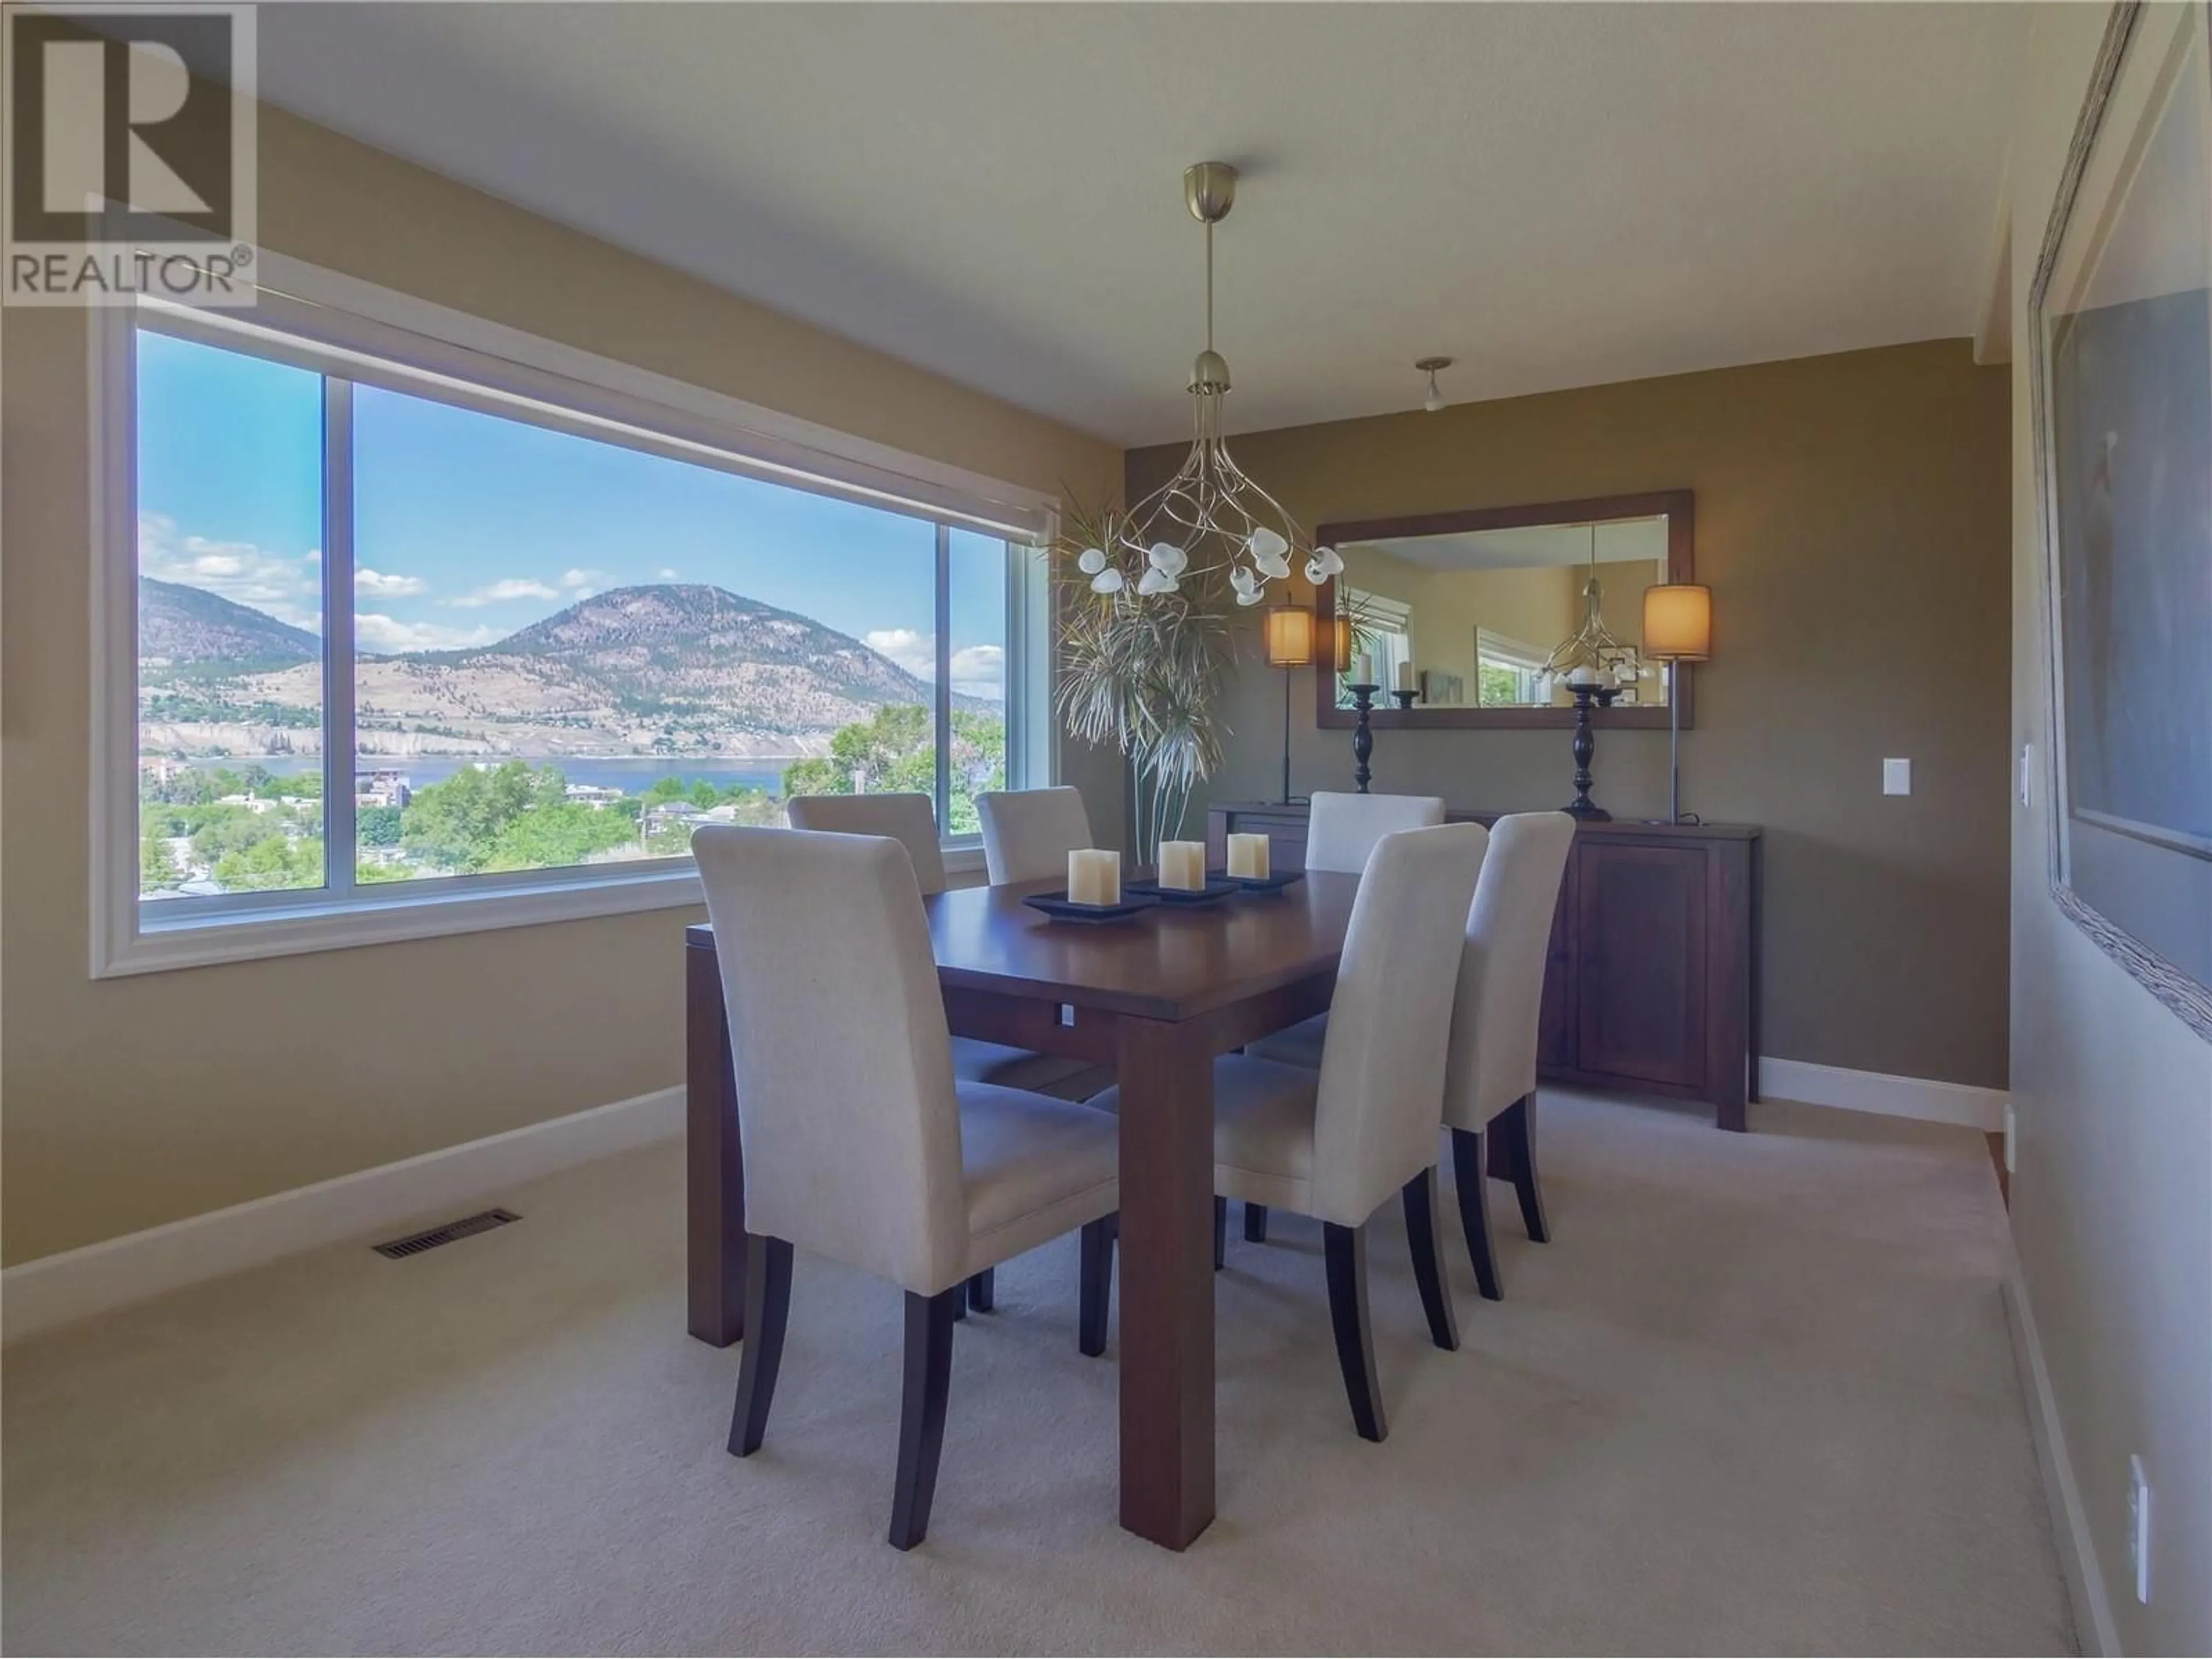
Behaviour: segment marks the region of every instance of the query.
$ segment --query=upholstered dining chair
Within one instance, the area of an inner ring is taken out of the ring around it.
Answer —
[[[976,796],[989,881],[994,886],[1024,883],[1066,874],[1066,854],[1094,845],[1081,793],[1070,786],[1022,791],[983,793]]]
[[[1543,1243],[1550,1238],[1535,1161],[1534,1119],[1541,1005],[1549,938],[1575,829],[1574,819],[1562,811],[1504,816],[1492,825],[1489,848],[1468,915],[1458,972],[1446,1074],[1443,1120],[1450,1133],[1455,1182],[1464,1235],[1482,1297],[1500,1300],[1502,1289],[1488,1217],[1486,1139],[1495,1133],[1531,1240]]]
[[[692,837],[716,938],[738,1097],[748,1231],[744,1351],[728,1449],[742,1458],[760,1447],[781,1362],[796,1249],[890,1279],[906,1291],[904,1392],[890,1542],[909,1549],[927,1534],[945,1425],[954,1326],[969,1277],[1072,1229],[1084,1230],[1079,1346],[1102,1353],[1118,1176],[1117,1125],[1085,1105],[954,1077],[944,1007],[913,863],[890,838],[711,825]]]
[[[1445,804],[1439,797],[1319,792],[1311,796],[1304,861],[1305,869],[1360,875],[1380,838],[1398,830],[1437,825],[1444,823]],[[1258,1057],[1319,1069],[1328,1018],[1322,1013],[1248,1046],[1247,1052]],[[1268,1218],[1265,1206],[1248,1202],[1243,1207],[1243,1233],[1248,1242],[1265,1242]],[[1217,1261],[1225,1250],[1226,1206],[1218,1206],[1215,1224]]]
[[[1388,1431],[1375,1370],[1366,1293],[1366,1223],[1395,1193],[1401,1198],[1422,1304],[1437,1346],[1453,1350],[1459,1341],[1436,1231],[1436,1158],[1455,969],[1463,929],[1489,837],[1480,825],[1468,823],[1397,832],[1377,842],[1353,903],[1338,970],[1322,1063],[1318,1071],[1237,1054],[1214,1061],[1214,1184],[1217,1195],[1289,1208],[1322,1223],[1327,1288],[1338,1357],[1358,1433],[1381,1441]],[[1118,1090],[1108,1090],[1091,1103],[1118,1109]]]

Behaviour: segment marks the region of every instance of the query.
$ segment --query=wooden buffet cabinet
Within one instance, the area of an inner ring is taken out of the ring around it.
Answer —
[[[1708,1103],[1723,1129],[1744,1130],[1747,1102],[1758,1098],[1759,830],[1756,826],[1667,824],[1614,821],[1579,823],[1553,917],[1542,1005],[1539,1073],[1545,1081]],[[1304,868],[1307,809],[1304,802],[1216,805],[1208,817],[1209,863],[1222,865],[1230,831],[1267,833],[1277,869]],[[1493,823],[1498,813],[1451,810],[1450,820]]]

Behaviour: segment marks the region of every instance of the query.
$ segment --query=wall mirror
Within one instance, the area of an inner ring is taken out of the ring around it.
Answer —
[[[1572,696],[1542,672],[1547,657],[1581,627],[1594,599],[1604,624],[1622,643],[1640,647],[1643,594],[1652,584],[1694,582],[1693,493],[1683,490],[1323,525],[1315,540],[1339,550],[1346,568],[1317,593],[1321,639],[1337,641],[1338,663],[1316,674],[1318,724],[1328,728],[1353,725],[1352,659],[1364,653],[1379,686],[1372,722],[1376,727],[1524,727],[1572,725]],[[1610,708],[1593,711],[1596,724],[1667,726],[1668,684],[1663,666],[1645,659]],[[1692,726],[1693,665],[1676,671],[1680,725]],[[1389,694],[1400,687],[1413,691],[1410,707],[1401,709]]]

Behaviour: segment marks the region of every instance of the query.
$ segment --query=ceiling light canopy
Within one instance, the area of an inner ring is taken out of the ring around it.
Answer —
[[[1452,366],[1455,360],[1448,356],[1429,356],[1418,361],[1415,365],[1417,371],[1426,373],[1427,378],[1426,393],[1423,404],[1424,410],[1431,413],[1438,412],[1446,407],[1446,402],[1438,387],[1437,377],[1438,372]]]

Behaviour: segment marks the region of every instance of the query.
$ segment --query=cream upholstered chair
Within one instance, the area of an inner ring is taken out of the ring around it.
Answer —
[[[887,793],[879,794],[793,796],[787,802],[787,817],[793,829],[887,836],[902,843],[912,861],[921,893],[926,897],[945,890],[947,881],[933,804],[927,796],[916,793]],[[956,1078],[1067,1096],[1071,1082],[1082,1096],[1095,1091],[1103,1079],[1098,1066],[1083,1060],[1044,1054],[974,1038],[954,1036],[951,1042]],[[987,1275],[973,1288],[979,1307],[989,1308],[992,1287]]]
[[[1433,826],[1444,823],[1444,802],[1438,797],[1320,792],[1311,795],[1304,860],[1306,870],[1360,874],[1382,836],[1403,830]]]
[[[796,1247],[890,1279],[905,1290],[905,1386],[890,1541],[904,1550],[926,1534],[942,1442],[954,1326],[969,1277],[1076,1227],[1084,1229],[1080,1346],[1102,1352],[1112,1218],[1119,1205],[1116,1124],[1081,1104],[954,1078],[939,987],[912,862],[896,842],[887,839],[714,825],[692,838],[717,941],[738,1091],[749,1236],[744,1354],[728,1449],[743,1457],[760,1446],[781,1362]]]
[[[1318,1072],[1237,1054],[1215,1060],[1215,1194],[1291,1209],[1322,1222],[1328,1297],[1338,1353],[1358,1432],[1372,1441],[1388,1432],[1375,1374],[1366,1300],[1365,1223],[1393,1194],[1401,1194],[1419,1287],[1434,1342],[1447,1350],[1459,1344],[1435,1228],[1436,1163],[1455,965],[1488,836],[1473,823],[1393,833],[1377,843],[1354,902],[1339,965],[1323,1061]],[[1092,1103],[1118,1109],[1118,1091],[1107,1091]]]
[[[1574,819],[1562,811],[1510,815],[1497,821],[1468,920],[1458,974],[1444,1091],[1443,1121],[1450,1131],[1455,1178],[1463,1230],[1482,1296],[1496,1301],[1502,1294],[1487,1211],[1486,1137],[1494,1126],[1531,1240],[1547,1243],[1549,1235],[1535,1164],[1533,1120],[1541,1004],[1549,937],[1575,828]]]
[[[1311,796],[1304,863],[1306,870],[1360,874],[1382,836],[1401,830],[1434,826],[1444,823],[1445,805],[1440,797],[1319,792]],[[1246,1052],[1269,1060],[1316,1069],[1321,1066],[1328,1018],[1323,1013],[1249,1045]],[[1244,1237],[1251,1242],[1265,1242],[1267,1221],[1266,1206],[1248,1202],[1244,1207]],[[1217,1215],[1217,1257],[1225,1242],[1225,1208]]]
[[[1015,792],[986,792],[976,796],[989,881],[994,886],[1024,883],[1066,874],[1067,853],[1094,845],[1081,793],[1068,785]]]

